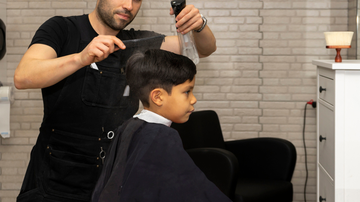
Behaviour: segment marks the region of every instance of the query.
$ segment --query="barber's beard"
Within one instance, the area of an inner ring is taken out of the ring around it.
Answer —
[[[109,9],[106,9],[106,5],[100,4],[97,8],[98,16],[103,23],[109,27],[114,30],[123,30],[126,26],[132,22],[135,16],[132,15],[132,13],[126,10],[118,10],[113,12]],[[114,17],[117,14],[125,14],[129,16],[129,21],[124,20],[120,20],[120,22],[117,22]]]

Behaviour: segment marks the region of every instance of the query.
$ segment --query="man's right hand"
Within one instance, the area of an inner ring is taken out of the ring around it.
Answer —
[[[34,44],[27,50],[15,71],[14,82],[16,88],[21,89],[43,88],[51,86],[57,83],[75,72],[81,68],[95,62],[101,61],[108,57],[112,53],[120,49],[125,49],[125,46],[120,39],[115,36],[110,36],[100,35],[92,40],[85,49],[78,53],[61,57],[57,57],[55,50],[49,46],[42,44]]]
[[[85,49],[79,53],[80,66],[84,66],[89,65],[94,62],[98,62],[103,60],[107,58],[110,54],[120,49],[124,49],[126,48],[122,41],[115,36],[104,35],[100,35],[96,37],[85,47]]]

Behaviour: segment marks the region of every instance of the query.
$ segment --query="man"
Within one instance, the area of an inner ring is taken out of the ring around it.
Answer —
[[[31,158],[17,202],[22,202],[26,201],[49,202],[65,201],[69,202],[90,201],[91,194],[101,170],[109,143],[114,136],[114,129],[135,113],[138,108],[138,101],[127,88],[124,70],[127,59],[137,50],[144,51],[145,48],[159,48],[176,53],[180,53],[178,38],[174,36],[164,36],[153,32],[145,31],[123,30],[135,17],[141,6],[142,0],[98,0],[95,10],[88,15],[65,17],[53,17],[43,24],[36,33],[29,48],[16,69],[14,79],[15,85],[18,89],[41,88],[44,102],[44,116],[37,141],[31,153]],[[198,52],[200,57],[206,57],[216,50],[215,38],[196,8],[188,4],[176,18],[178,31],[184,34],[194,29],[194,37]]]

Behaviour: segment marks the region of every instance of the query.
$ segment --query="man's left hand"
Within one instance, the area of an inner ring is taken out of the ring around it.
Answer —
[[[177,32],[179,32],[183,34],[185,34],[191,31],[192,30],[199,30],[203,24],[203,19],[202,19],[198,9],[196,8],[192,5],[186,5],[184,9],[176,16],[176,22]],[[170,15],[173,15],[174,13],[173,9],[171,7],[170,9]]]

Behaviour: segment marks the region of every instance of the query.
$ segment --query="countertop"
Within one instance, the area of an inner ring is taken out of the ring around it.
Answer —
[[[341,62],[336,62],[333,60],[314,60],[313,59],[312,64],[323,67],[335,70],[359,70],[360,68],[360,60],[344,60]]]

